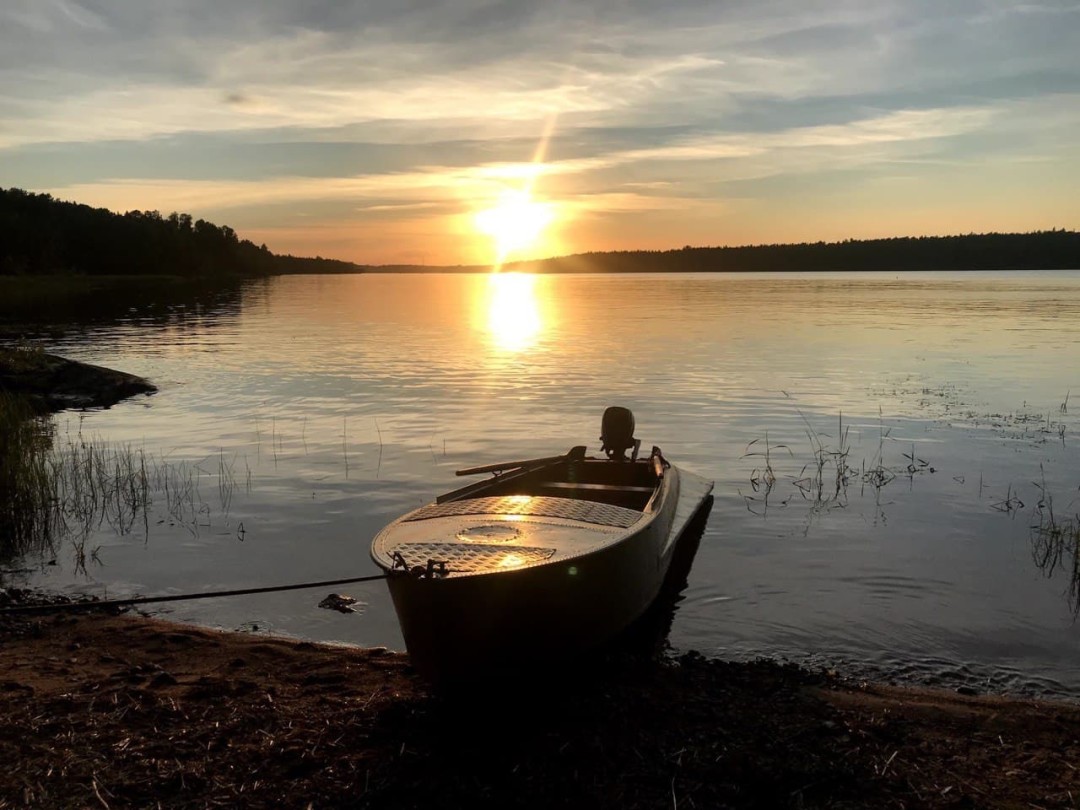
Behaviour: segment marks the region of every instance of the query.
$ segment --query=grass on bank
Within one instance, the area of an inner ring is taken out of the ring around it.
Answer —
[[[40,368],[44,352],[43,347],[26,342],[21,341],[9,346],[0,346],[0,372],[7,372],[13,374],[20,374],[30,372]]]

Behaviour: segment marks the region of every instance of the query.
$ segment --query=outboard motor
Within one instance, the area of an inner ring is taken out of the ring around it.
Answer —
[[[640,446],[640,441],[634,438],[635,421],[632,412],[626,408],[612,405],[605,410],[602,420],[602,432],[600,438],[602,442],[602,449],[611,461],[626,461],[626,450],[633,448],[632,460],[636,460]]]

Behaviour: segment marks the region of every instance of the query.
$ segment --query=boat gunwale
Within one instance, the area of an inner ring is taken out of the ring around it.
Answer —
[[[567,518],[538,516],[534,519],[524,516],[501,513],[481,513],[475,516],[515,518],[511,523],[531,523],[578,528],[609,537],[609,541],[586,550],[558,554],[549,559],[510,569],[461,573],[429,578],[431,582],[475,580],[482,577],[497,576],[505,577],[581,560],[595,554],[606,552],[630,541],[639,535],[650,530],[664,510],[655,508],[649,512],[641,512],[642,518],[629,527],[606,526]],[[395,568],[376,557],[376,546],[385,535],[401,524],[420,521],[410,520],[410,516],[432,505],[434,501],[406,513],[382,529],[372,542],[370,552],[371,559],[393,579],[407,576],[409,572]],[[656,500],[662,489],[669,491],[674,485],[672,479],[666,474],[660,480],[651,502],[662,503],[664,499]],[[665,474],[675,469],[677,481],[678,470],[673,464],[665,468]],[[449,516],[426,519],[439,521],[452,520]]]

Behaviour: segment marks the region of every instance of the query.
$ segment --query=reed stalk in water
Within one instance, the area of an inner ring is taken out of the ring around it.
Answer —
[[[49,463],[49,451],[52,441],[52,427],[49,421],[35,414],[27,399],[0,391],[0,558],[9,558],[31,552],[44,552],[52,545],[59,519],[56,507],[55,483]]]
[[[198,464],[148,456],[143,448],[126,445],[114,445],[82,436],[55,437],[51,421],[36,415],[27,400],[0,393],[0,560],[57,553],[59,541],[70,542],[77,570],[85,567],[88,560],[96,559],[98,549],[90,547],[90,540],[106,527],[119,536],[139,536],[148,541],[156,497],[159,522],[183,527],[194,535],[211,523],[213,511],[201,496],[199,483],[202,475],[216,479],[221,513],[228,517],[236,487],[234,462],[218,451],[216,469],[203,470]],[[251,488],[251,470],[247,467],[247,488]]]
[[[1034,520],[1030,527],[1033,560],[1047,578],[1062,570],[1069,579],[1067,597],[1074,616],[1080,616],[1080,514],[1075,513],[1065,518],[1055,512],[1053,496],[1047,487],[1044,473],[1041,482],[1034,484],[1040,494],[1034,509]]]

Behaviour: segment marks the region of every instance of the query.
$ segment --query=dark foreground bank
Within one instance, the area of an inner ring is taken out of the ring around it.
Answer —
[[[495,808],[518,807],[661,808],[785,807],[1075,807],[1080,795],[1080,707],[866,685],[772,663],[731,664],[690,654],[666,663],[616,659],[564,676],[501,683],[470,695],[431,695],[399,654],[205,630],[141,618],[86,616],[0,619],[0,777],[0,807],[78,807]]]

